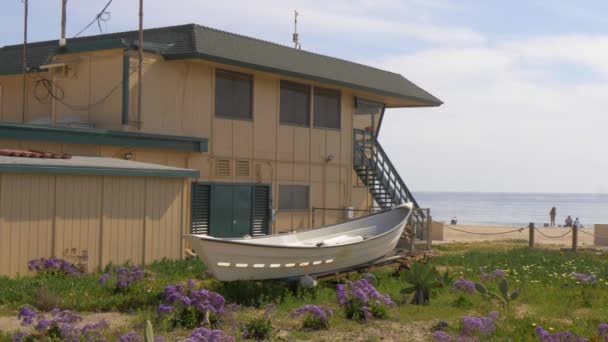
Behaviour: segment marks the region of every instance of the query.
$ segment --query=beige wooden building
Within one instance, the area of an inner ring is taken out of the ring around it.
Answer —
[[[385,208],[402,201],[415,201],[376,139],[381,127],[385,108],[439,106],[441,101],[398,74],[197,25],[189,25],[144,30],[143,99],[141,117],[137,117],[137,31],[68,39],[66,48],[59,48],[57,40],[28,44],[28,74],[22,75],[22,45],[3,47],[0,51],[0,148],[29,149],[70,153],[76,156],[122,159],[197,171],[183,191],[179,228],[174,221],[161,223],[158,229],[204,233],[219,236],[237,236],[286,232],[334,223],[345,219],[352,208],[355,215],[364,215],[374,207]],[[66,185],[81,182],[98,185],[95,191],[103,191],[99,180],[59,174],[23,178],[22,187],[34,186],[47,176]],[[61,248],[82,248],[87,243],[76,239],[57,247],[28,255],[57,255]],[[17,224],[24,217],[0,211],[0,229]],[[111,178],[110,183],[115,181],[147,188],[147,177]],[[100,257],[97,266],[109,261],[122,262],[132,256]],[[152,260],[155,251],[145,251],[136,262]],[[10,201],[13,192],[2,190],[1,202]],[[143,214],[141,198],[131,215]],[[55,237],[63,234],[55,223],[51,228]],[[7,174],[1,179],[14,179],[22,176]],[[161,252],[159,256],[176,257],[172,252]],[[28,234],[37,235],[33,225]],[[119,243],[109,239],[106,244]]]

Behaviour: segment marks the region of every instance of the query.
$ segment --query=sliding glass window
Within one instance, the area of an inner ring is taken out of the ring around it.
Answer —
[[[325,128],[340,129],[340,92],[336,90],[314,87],[314,113],[313,115],[314,127]]]
[[[310,97],[311,87],[307,85],[282,80],[280,84],[281,88],[280,93],[280,122],[283,124],[291,124],[309,127],[310,123]]]
[[[236,119],[241,119],[252,120],[253,81],[253,76],[248,74],[217,69],[215,75],[215,116]]]

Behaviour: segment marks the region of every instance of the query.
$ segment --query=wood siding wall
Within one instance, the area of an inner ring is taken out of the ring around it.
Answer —
[[[201,181],[263,183],[272,185],[273,206],[278,209],[278,184],[297,184],[310,186],[311,207],[326,208],[341,208],[352,206],[358,209],[366,209],[373,203],[366,188],[358,186],[352,165],[353,141],[352,127],[364,125],[359,117],[354,123],[354,97],[359,96],[373,100],[381,100],[371,95],[348,89],[203,61],[165,61],[161,58],[148,55],[145,60],[142,126],[144,132],[202,137],[209,138],[209,154],[189,154],[177,152],[126,148],[112,148],[88,145],[47,144],[50,150],[59,150],[75,154],[120,157],[132,152],[135,160],[196,169],[201,172]],[[49,106],[55,121],[74,115],[101,128],[119,126],[121,115],[121,87],[114,89],[122,77],[122,50],[60,56],[62,60],[80,58],[73,77],[56,79],[66,93],[70,103],[87,107],[109,93],[107,100],[86,110],[72,110],[59,103]],[[279,124],[280,79],[341,90],[341,130]],[[254,81],[253,120],[233,120],[214,117],[214,72],[217,67],[252,74]],[[344,219],[344,212],[316,210],[314,219],[312,210],[278,212],[274,232],[300,230],[315,225],[330,224]],[[136,95],[137,78],[133,73],[130,82],[129,118],[133,121],[137,110]],[[227,161],[232,169],[229,175],[216,175],[215,168],[217,163]],[[20,122],[19,117],[12,114],[16,109],[1,112],[0,120]],[[236,175],[236,163],[247,164],[250,172]],[[12,141],[12,145],[39,147],[44,144]],[[136,58],[130,57],[130,69],[135,70]],[[5,82],[6,77],[0,77],[0,83]],[[335,159],[327,162],[330,155]]]
[[[140,265],[164,258],[177,259],[183,257],[183,244],[181,236],[186,232],[187,207],[185,203],[188,189],[187,182],[181,179],[156,178],[14,174],[0,174],[0,275],[14,276],[28,274],[27,265],[29,260],[42,257],[57,257],[69,259],[75,255],[88,255],[87,268],[93,270],[111,263],[119,264],[129,261]]]

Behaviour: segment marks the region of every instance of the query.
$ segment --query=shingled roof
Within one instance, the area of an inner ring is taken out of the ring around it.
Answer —
[[[347,87],[416,102],[416,106],[439,106],[443,102],[398,74],[352,62],[297,49],[257,39],[231,33],[194,24],[185,25],[148,29],[144,31],[145,43],[161,44],[165,46],[160,53],[167,59],[188,59],[197,58],[279,74]],[[130,44],[137,40],[137,31],[123,32],[68,39],[68,50],[97,44],[98,48],[120,47],[119,42]],[[0,75],[17,74],[21,73],[22,45],[4,46],[0,51]],[[58,40],[28,44],[28,67],[37,67],[48,61],[53,54],[58,53]]]

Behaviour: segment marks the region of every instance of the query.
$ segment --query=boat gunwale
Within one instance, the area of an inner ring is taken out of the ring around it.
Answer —
[[[337,248],[345,246],[350,246],[375,240],[391,233],[403,224],[399,224],[389,230],[370,238],[359,241],[346,243],[338,245],[325,245],[318,246],[314,245],[310,246],[288,245],[281,245],[250,243],[246,242],[242,239],[235,240],[219,239],[208,236],[198,236],[195,234],[187,234],[186,237],[195,237],[200,240],[208,242],[232,244],[243,246],[275,248],[295,249],[293,248],[302,249],[312,249],[333,248]],[[406,222],[413,211],[412,208],[405,206],[397,206],[392,208],[346,222],[337,224],[325,226],[305,231],[307,232],[332,227],[346,223],[351,223],[384,213],[397,209],[407,209],[408,211],[401,223]],[[258,236],[254,239],[265,238],[269,236]],[[251,238],[246,241],[250,240],[255,238]]]

